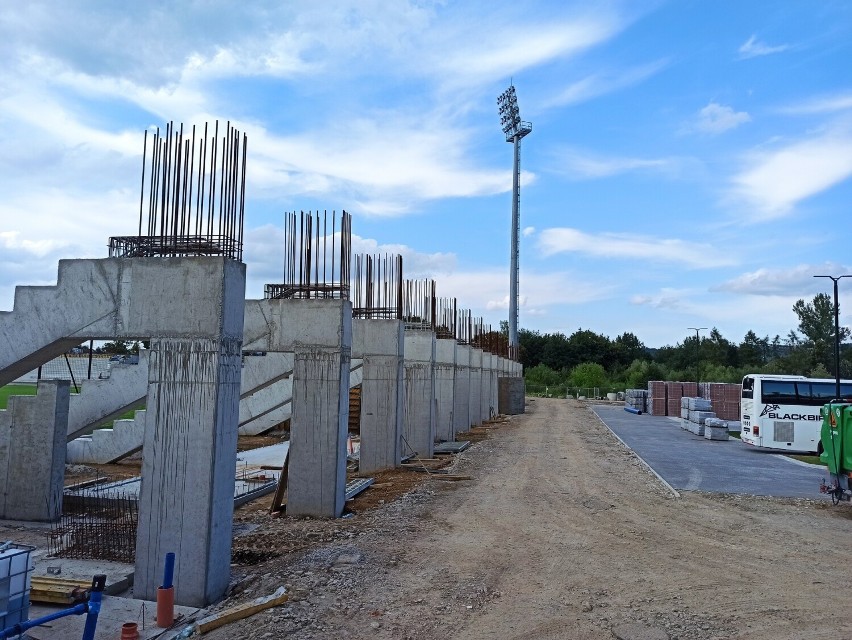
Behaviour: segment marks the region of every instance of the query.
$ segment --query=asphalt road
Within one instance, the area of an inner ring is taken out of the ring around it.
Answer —
[[[637,415],[624,411],[622,406],[595,405],[592,409],[611,431],[616,435],[674,489],[681,491],[702,491],[763,496],[821,498],[828,499],[827,495],[818,493],[821,479],[828,479],[827,471],[822,467],[798,464],[783,456],[753,449],[735,439],[726,441],[710,441],[680,428],[679,422],[663,416]]]

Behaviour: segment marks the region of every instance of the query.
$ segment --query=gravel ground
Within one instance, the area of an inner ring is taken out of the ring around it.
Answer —
[[[527,413],[476,431],[477,443],[457,457],[451,472],[472,478],[452,483],[405,470],[390,471],[351,505],[350,516],[335,521],[270,517],[263,502],[245,506],[236,513],[233,582],[227,598],[215,608],[234,606],[286,586],[292,595],[289,602],[210,632],[205,638],[364,638],[424,640],[454,638],[689,639],[852,638],[852,619],[845,599],[850,587],[852,508],[803,499],[772,499],[690,492],[674,497],[614,438],[582,402],[558,399],[528,400]]]

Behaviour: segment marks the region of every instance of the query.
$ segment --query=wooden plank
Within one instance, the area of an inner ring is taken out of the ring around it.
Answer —
[[[246,618],[260,611],[285,603],[289,598],[285,587],[280,587],[276,592],[268,596],[257,598],[247,603],[230,608],[199,620],[195,626],[196,631],[201,634],[220,627],[231,622]]]
[[[283,512],[286,506],[287,496],[288,467],[289,465],[289,448],[288,448],[275,493],[270,508],[270,513],[278,513]]]

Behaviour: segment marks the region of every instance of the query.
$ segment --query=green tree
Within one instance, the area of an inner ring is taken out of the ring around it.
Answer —
[[[603,387],[607,385],[607,373],[603,366],[595,362],[586,362],[575,366],[571,371],[570,376],[571,385],[578,387]]]
[[[833,355],[835,342],[834,321],[834,305],[832,299],[828,294],[820,293],[815,296],[811,303],[807,303],[801,298],[792,307],[799,320],[799,330],[811,343],[815,362],[822,364],[830,371],[834,371],[834,359]],[[841,343],[849,337],[849,328],[840,326],[839,339]]]

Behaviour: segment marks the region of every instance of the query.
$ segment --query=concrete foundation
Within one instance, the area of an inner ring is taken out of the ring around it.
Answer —
[[[35,521],[55,521],[61,514],[66,437],[69,411],[70,382],[53,380],[38,382],[37,396],[11,396],[6,411],[0,411],[0,519]]]
[[[346,442],[348,421],[350,364],[352,343],[352,310],[350,301],[332,299],[308,300],[246,300],[244,337],[244,350],[253,351],[293,352],[294,356],[290,452],[289,457],[287,515],[339,518],[345,502]]]
[[[471,347],[470,356],[470,399],[469,403],[470,409],[470,415],[469,417],[471,426],[478,426],[482,424],[481,407],[482,375],[483,350]]]
[[[436,431],[435,375],[434,368],[436,345],[435,334],[429,331],[406,330],[404,341],[404,404],[403,455],[416,454],[422,458],[431,458],[434,453],[434,443]]]
[[[436,339],[435,375],[436,411],[436,441],[455,441],[454,414],[454,382],[456,370],[456,352],[457,344],[454,339]]]
[[[363,360],[362,375],[360,426],[361,434],[359,472],[371,472],[397,466],[401,460],[404,407],[404,324],[397,320],[367,320],[355,319],[353,323],[353,337],[352,356]]]
[[[456,367],[454,381],[453,408],[453,435],[469,430],[471,424],[470,417],[470,356],[471,347],[464,345],[456,345]]]
[[[499,389],[498,410],[500,414],[507,415],[518,415],[525,412],[525,390],[524,379],[519,377],[502,377],[498,379]]]

